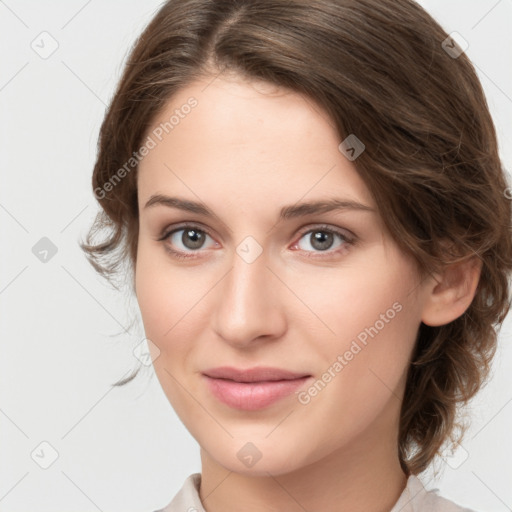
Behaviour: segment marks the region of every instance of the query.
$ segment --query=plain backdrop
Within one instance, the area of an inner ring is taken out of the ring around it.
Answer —
[[[127,329],[132,314],[137,311],[135,301],[114,291],[94,273],[78,246],[98,209],[90,185],[100,124],[132,43],[162,3],[154,0],[82,0],[45,2],[10,0],[0,1],[0,58],[1,172],[0,203],[1,249],[0,283],[1,333],[0,366],[0,511],[152,511],[167,504],[192,472],[200,471],[199,447],[174,413],[149,365],[136,380],[119,389],[110,385],[138,365],[132,350],[145,338],[140,326]],[[439,460],[436,475],[431,471],[421,476],[428,488],[437,487],[443,495],[477,511],[502,512],[512,510],[512,368],[511,325],[510,314],[500,334],[500,343],[491,381],[471,405],[472,426],[457,453]],[[504,167],[512,169],[512,0],[424,0],[420,2],[448,32],[457,31],[470,44],[466,52],[475,65],[496,124]]]

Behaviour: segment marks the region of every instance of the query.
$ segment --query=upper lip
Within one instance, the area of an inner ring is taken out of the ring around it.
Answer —
[[[204,375],[214,378],[219,378],[232,380],[238,382],[254,382],[267,381],[290,380],[301,378],[309,376],[309,374],[292,372],[293,371],[270,367],[257,367],[245,369],[236,369],[238,368],[224,366],[224,367],[211,368],[203,372]]]

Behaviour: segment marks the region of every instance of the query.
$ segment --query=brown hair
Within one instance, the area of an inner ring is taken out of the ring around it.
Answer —
[[[477,255],[483,265],[475,298],[462,316],[442,327],[420,326],[406,385],[399,427],[399,456],[404,472],[416,474],[424,470],[455,430],[458,406],[467,402],[487,380],[499,329],[510,307],[509,277],[512,267],[511,210],[506,179],[498,154],[496,133],[481,85],[470,61],[464,53],[458,56],[447,52],[445,40],[457,48],[436,21],[412,0],[173,0],[165,3],[136,41],[100,129],[98,153],[91,181],[101,208],[82,246],[94,268],[112,282],[122,263],[128,260],[133,282],[138,236],[138,217],[135,155],[152,121],[172,95],[196,79],[229,70],[243,78],[261,79],[303,94],[325,109],[340,134],[340,142],[352,133],[365,144],[366,149],[353,163],[374,197],[384,221],[397,244],[415,259],[423,276],[439,270],[443,265]],[[94,244],[93,238],[106,228],[108,237]],[[450,252],[445,245],[446,239],[453,245]]]

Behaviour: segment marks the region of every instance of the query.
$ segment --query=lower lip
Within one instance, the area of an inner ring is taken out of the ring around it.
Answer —
[[[244,383],[204,376],[209,389],[216,398],[225,404],[236,409],[247,410],[258,410],[270,405],[285,397],[290,395],[303,385],[310,377],[306,377],[290,380],[270,381],[266,381],[250,383]]]

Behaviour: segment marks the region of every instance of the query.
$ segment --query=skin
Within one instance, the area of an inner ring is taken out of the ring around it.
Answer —
[[[135,279],[135,289],[159,382],[178,416],[200,445],[202,472],[200,495],[207,512],[304,510],[385,512],[390,510],[407,484],[397,454],[399,414],[410,357],[420,322],[439,326],[460,316],[472,301],[479,276],[478,264],[460,264],[442,274],[421,279],[412,260],[399,250],[384,226],[372,196],[351,162],[338,149],[341,140],[325,113],[309,99],[287,90],[225,74],[213,79],[209,76],[179,91],[154,120],[151,129],[165,121],[193,95],[199,103],[141,161],[137,178],[140,224]],[[200,373],[209,368],[226,365],[238,367],[273,366],[310,374],[316,381],[342,355],[365,328],[373,325],[396,302],[403,307],[306,406],[293,394],[259,411],[243,411],[226,406],[211,395]],[[342,197],[369,206],[374,211],[344,210],[278,220],[279,208],[299,202]],[[216,214],[210,217],[158,204],[144,208],[154,193],[205,203]],[[160,242],[160,237],[186,222],[207,230],[203,245],[196,249],[182,230]],[[322,224],[356,238],[352,244],[333,234],[332,245],[321,251],[312,237]],[[263,252],[250,264],[236,252],[245,237],[252,236]],[[261,452],[261,459],[250,468],[240,461],[236,453],[249,441]],[[197,257],[181,260],[166,252],[165,246]]]

